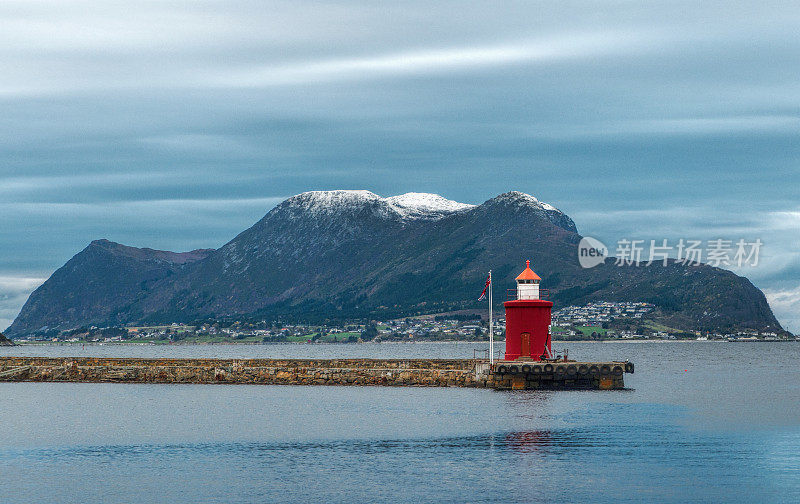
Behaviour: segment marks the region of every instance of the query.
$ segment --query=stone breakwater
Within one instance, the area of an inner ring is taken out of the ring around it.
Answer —
[[[178,359],[0,357],[0,382],[112,382],[123,383],[317,385],[461,387],[507,389],[619,389],[624,387],[622,372],[633,372],[632,363],[587,363],[567,362],[545,363],[499,362],[492,366],[485,360],[473,359]]]
[[[118,358],[41,358],[7,357],[0,359],[0,381],[74,382],[182,383],[205,384],[333,385],[361,385],[455,387],[487,387],[487,379],[476,379],[476,360],[380,359],[252,359],[230,360],[204,359],[140,359]]]

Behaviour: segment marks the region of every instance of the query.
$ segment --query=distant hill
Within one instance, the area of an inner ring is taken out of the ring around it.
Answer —
[[[119,314],[147,295],[152,286],[181,272],[186,265],[206,257],[211,251],[207,250],[179,253],[129,247],[105,240],[95,240],[60,268],[30,296],[16,320],[6,331],[10,335],[26,333],[44,328],[70,328],[119,319]]]
[[[581,238],[572,219],[554,207],[520,192],[508,192],[476,206],[453,202],[436,195],[414,193],[385,199],[367,191],[306,192],[288,199],[218,250],[200,250],[181,254],[129,247],[103,240],[95,241],[70,260],[33,293],[7,333],[17,335],[48,329],[68,329],[85,325],[179,321],[228,316],[293,318],[299,320],[364,317],[382,318],[474,307],[488,269],[494,269],[496,303],[501,310],[505,289],[514,287],[513,279],[529,257],[557,307],[594,301],[646,301],[656,304],[671,327],[707,330],[746,328],[781,330],[762,292],[743,276],[705,265],[687,266],[676,263],[617,267],[611,260],[590,270],[579,267],[576,248]]]

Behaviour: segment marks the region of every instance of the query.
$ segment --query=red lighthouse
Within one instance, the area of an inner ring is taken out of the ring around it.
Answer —
[[[506,347],[505,360],[513,360],[520,359],[537,361],[552,356],[551,351],[550,331],[552,302],[540,299],[540,291],[539,286],[541,279],[530,267],[530,261],[526,261],[526,269],[516,278],[517,286],[515,299],[504,303],[506,314]]]

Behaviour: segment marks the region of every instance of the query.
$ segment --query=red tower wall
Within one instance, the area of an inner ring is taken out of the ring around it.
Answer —
[[[540,356],[545,353],[545,347],[547,347],[547,354],[552,356],[550,346],[549,327],[551,323],[551,314],[552,302],[543,300],[513,300],[504,302],[506,313],[506,360],[514,360],[521,357],[526,359],[539,360]],[[523,333],[529,333],[529,351],[523,356]]]

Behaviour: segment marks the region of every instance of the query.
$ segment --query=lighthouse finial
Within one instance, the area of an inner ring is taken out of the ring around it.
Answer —
[[[526,267],[529,267],[530,265],[530,260],[526,260]]]

